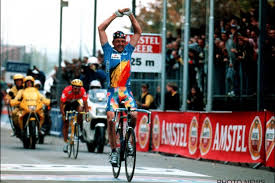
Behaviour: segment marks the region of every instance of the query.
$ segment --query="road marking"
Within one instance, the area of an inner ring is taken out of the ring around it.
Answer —
[[[123,182],[127,181],[124,175],[119,177],[123,177],[121,178],[116,179],[111,176],[99,175],[26,175],[6,174],[1,174],[1,180],[11,180],[32,181],[56,181],[77,182],[87,181],[100,182],[104,182],[108,181],[115,182]],[[156,182],[160,183],[164,182],[185,183],[216,183],[216,181],[212,180],[206,180],[192,179],[184,178],[164,177],[151,177],[137,176],[135,175],[132,181],[137,182]]]
[[[39,172],[43,171],[52,172],[95,172],[99,173],[100,172],[104,173],[107,172],[111,173],[112,171],[111,166],[104,166],[82,165],[61,165],[55,164],[57,165],[51,164],[52,165],[40,164],[1,164],[1,171],[26,171]],[[136,167],[135,172],[135,174],[144,174],[165,175],[184,176],[191,177],[189,176],[196,177],[209,177],[211,176],[190,172],[177,169],[154,168],[151,167]],[[125,170],[122,166],[121,172],[125,174]]]

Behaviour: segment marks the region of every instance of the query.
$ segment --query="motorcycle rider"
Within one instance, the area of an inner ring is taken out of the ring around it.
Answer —
[[[98,59],[95,57],[89,57],[87,65],[84,69],[84,72],[80,79],[83,81],[84,88],[87,93],[89,89],[89,85],[91,81],[96,80],[103,80],[101,81],[102,83],[104,79],[102,78],[100,74],[97,70],[98,64]]]
[[[44,123],[41,129],[41,133],[44,135],[45,134],[49,132],[51,123],[50,116],[49,112],[51,107],[50,106],[46,106],[46,108],[44,105],[43,110],[45,119],[44,117]],[[40,81],[41,80],[35,80],[34,83],[34,87],[37,88],[38,91],[45,97],[43,94],[42,85]]]
[[[32,95],[37,95],[38,97],[38,102],[42,102],[44,104],[48,106],[50,105],[50,100],[45,98],[35,87],[34,89],[34,78],[31,76],[26,76],[24,79],[24,89],[22,89],[19,91],[14,99],[10,101],[10,105],[13,106],[20,105],[18,104],[25,102],[23,101],[28,99],[26,98],[28,93],[32,93]],[[24,128],[23,125],[23,118],[27,112],[28,111],[25,111],[20,108],[20,109],[17,114],[18,114],[19,122],[19,127],[21,131],[21,134],[25,133],[23,131]],[[44,122],[44,115],[43,110],[39,110],[37,113],[40,118],[40,124],[39,126],[41,130],[41,128]]]
[[[100,81],[96,80],[92,80],[94,81],[91,81],[90,85],[90,89],[101,89],[102,87]]]
[[[13,77],[14,83],[15,85],[10,89],[8,93],[5,97],[5,103],[8,104],[9,104],[11,99],[14,99],[20,89],[23,89],[23,82],[24,76],[21,74],[15,74]],[[19,112],[19,107],[17,106],[16,105],[12,111],[12,119],[15,129],[14,135],[18,135],[20,131],[19,126],[18,117],[17,113]]]
[[[62,130],[65,144],[64,145],[63,151],[66,153],[68,150],[68,137],[69,121],[65,119],[66,111],[75,110],[79,112],[83,111],[82,107],[80,104],[80,99],[84,100],[83,101],[84,107],[85,112],[88,112],[88,106],[87,101],[88,97],[84,88],[83,87],[83,82],[79,79],[75,79],[71,81],[71,85],[68,86],[63,90],[62,95],[60,101],[60,110],[62,114],[63,124],[63,128]],[[82,115],[78,115],[77,120],[80,125],[81,130],[82,128]]]

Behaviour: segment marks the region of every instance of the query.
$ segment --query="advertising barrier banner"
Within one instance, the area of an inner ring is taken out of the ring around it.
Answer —
[[[188,157],[195,158],[199,158],[198,142],[199,144],[199,113],[194,113],[172,112],[153,112],[152,115],[152,147],[153,151],[165,152],[167,153],[176,154]]]
[[[200,152],[201,158],[208,159],[224,161],[250,163],[262,163],[265,161],[264,148],[264,141],[265,119],[265,112],[237,112],[235,113],[201,113],[200,120],[201,129],[199,145]]]
[[[199,158],[223,161],[246,163],[262,163],[268,167],[275,167],[275,116],[274,112],[255,112],[203,113],[181,112],[168,112],[152,111],[151,124],[147,125],[147,115],[141,114],[138,115],[136,130],[137,144],[137,151],[148,151],[150,143],[153,151],[175,154],[196,159]]]
[[[265,166],[270,167],[271,167],[275,168],[275,113],[273,112],[266,112],[266,123],[265,140],[265,155],[266,159]]]

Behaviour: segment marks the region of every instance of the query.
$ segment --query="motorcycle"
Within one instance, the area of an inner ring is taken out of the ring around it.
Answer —
[[[25,148],[29,148],[34,149],[36,148],[36,144],[39,139],[41,133],[40,132],[40,122],[39,111],[41,111],[43,107],[43,104],[40,97],[35,91],[36,89],[32,87],[31,87],[24,90],[24,93],[22,101],[17,101],[13,102],[13,105],[19,105],[22,110],[23,124],[23,134],[22,134],[18,137],[22,140],[24,149]]]
[[[107,90],[105,89],[90,89],[89,92],[88,107],[89,105],[89,120],[88,122],[84,120],[83,125],[83,138],[87,145],[87,148],[89,152],[95,152],[96,148],[98,153],[103,153],[106,140],[107,117],[106,113],[107,97]]]

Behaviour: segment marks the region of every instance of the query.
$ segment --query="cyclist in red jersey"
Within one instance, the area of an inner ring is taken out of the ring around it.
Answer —
[[[66,153],[68,150],[68,137],[69,121],[65,119],[66,111],[75,110],[79,112],[83,111],[83,107],[80,104],[80,99],[82,99],[84,107],[85,112],[88,112],[88,108],[87,99],[88,97],[84,88],[83,89],[83,84],[81,80],[77,79],[75,79],[71,81],[71,85],[68,86],[63,90],[62,95],[60,101],[60,110],[62,114],[63,124],[63,128],[62,130],[65,144],[63,150]],[[78,122],[80,126],[82,130],[82,116],[78,114]]]

